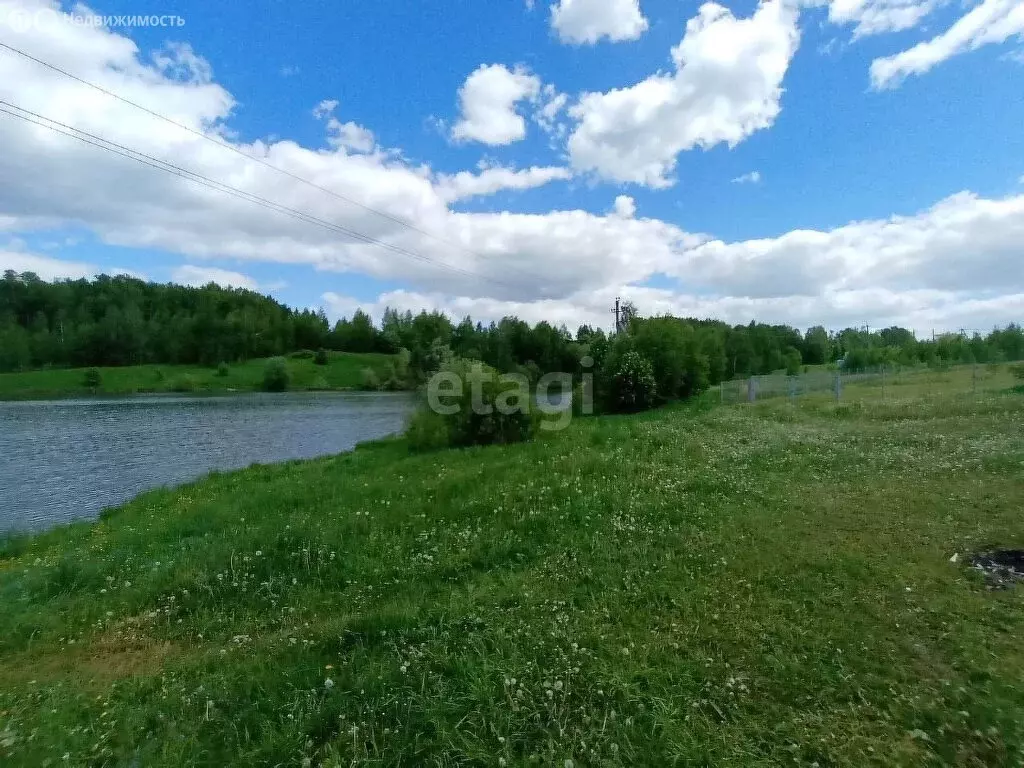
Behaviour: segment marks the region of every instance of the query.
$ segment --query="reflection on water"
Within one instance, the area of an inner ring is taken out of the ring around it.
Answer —
[[[414,401],[407,394],[346,393],[260,394],[225,397],[181,397],[159,396],[129,398],[0,403],[0,529],[39,529],[78,518],[94,517],[105,507],[117,505],[150,488],[187,482],[213,470],[237,469],[252,464],[313,457],[347,451],[360,442],[400,432]]]

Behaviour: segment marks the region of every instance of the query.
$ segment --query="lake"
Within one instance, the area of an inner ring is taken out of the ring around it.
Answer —
[[[334,454],[353,448],[357,443],[400,432],[415,402],[409,393],[257,393],[222,397],[137,396],[132,398],[18,402],[0,402],[0,530],[37,530],[76,519],[96,517],[105,507],[118,505],[149,489],[186,483],[213,470],[239,469],[255,463],[268,463]]]

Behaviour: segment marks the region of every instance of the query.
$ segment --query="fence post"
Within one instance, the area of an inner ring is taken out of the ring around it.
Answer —
[[[977,378],[978,380],[977,371],[977,365],[976,363],[972,365],[972,394],[977,394]]]
[[[748,380],[748,402],[755,402],[756,398],[756,377],[752,376]]]
[[[881,371],[882,377],[882,388],[883,402],[886,398],[886,366],[882,365]]]
[[[842,377],[841,370],[837,370],[836,374],[835,383],[835,396],[837,401],[840,401],[842,396]]]

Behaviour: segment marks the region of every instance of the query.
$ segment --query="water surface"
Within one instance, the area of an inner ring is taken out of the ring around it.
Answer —
[[[129,398],[18,402],[0,402],[0,532],[12,529],[37,530],[74,519],[95,517],[103,508],[121,504],[147,489],[188,482],[212,470],[238,469],[253,464],[334,454],[353,448],[359,442],[379,438],[401,430],[414,402],[409,394],[349,393],[253,394],[223,397],[142,396]]]

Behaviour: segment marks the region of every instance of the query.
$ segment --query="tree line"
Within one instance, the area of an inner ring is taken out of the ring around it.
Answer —
[[[362,310],[331,325],[323,311],[295,310],[253,291],[209,285],[202,287],[150,283],[126,276],[48,282],[31,273],[5,272],[0,283],[0,372],[55,366],[119,366],[145,363],[209,365],[284,355],[300,350],[401,353],[401,372],[409,387],[421,382],[451,357],[481,361],[497,371],[522,373],[533,380],[548,372],[594,373],[609,409],[619,390],[625,399],[642,395],[625,391],[638,382],[649,382],[651,402],[690,396],[724,380],[784,371],[794,374],[811,365],[836,365],[854,371],[885,365],[940,365],[1024,360],[1024,334],[1017,324],[982,335],[948,334],[921,340],[904,328],[827,330],[820,325],[803,332],[790,326],[755,323],[734,326],[717,320],[643,316],[628,304],[617,334],[583,324],[575,330],[543,321],[532,325],[513,316],[485,324],[467,317],[457,322],[438,311],[413,313],[387,309],[378,323]]]

